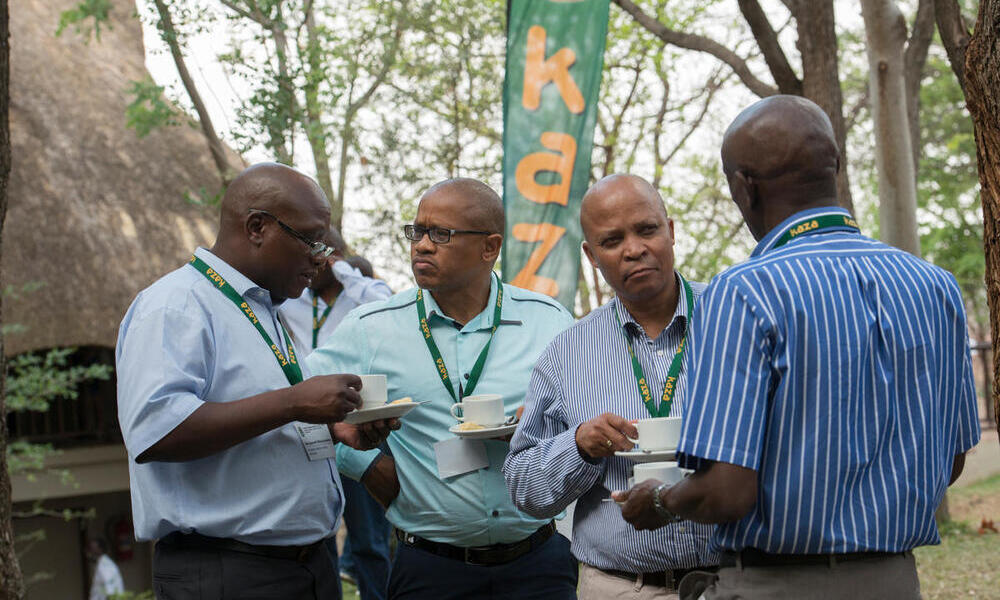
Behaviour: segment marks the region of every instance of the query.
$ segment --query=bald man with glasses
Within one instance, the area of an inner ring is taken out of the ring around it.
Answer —
[[[534,362],[549,341],[573,322],[568,312],[551,298],[502,283],[493,270],[503,240],[504,218],[501,198],[485,184],[469,179],[451,179],[435,185],[422,196],[415,221],[402,231],[410,243],[412,270],[418,287],[400,293],[385,301],[368,304],[350,313],[329,339],[308,357],[307,364],[316,373],[352,372],[387,375],[389,400],[408,396],[423,404],[403,418],[401,428],[387,439],[390,453],[339,448],[337,459],[342,473],[363,483],[387,509],[387,518],[396,527],[399,545],[390,574],[389,598],[566,599],[576,597],[576,566],[566,539],[557,533],[550,519],[536,519],[518,510],[509,498],[501,469],[510,446],[506,439],[462,440],[448,429],[458,424],[450,412],[453,404],[471,395],[501,394],[506,414],[512,417],[522,405]]]
[[[341,374],[313,377],[302,366],[276,312],[285,299],[299,296],[333,251],[319,240],[329,225],[330,207],[317,183],[295,170],[272,162],[249,167],[229,185],[222,201],[219,234],[212,249],[198,248],[188,262],[138,294],[122,321],[116,351],[119,420],[128,454],[133,516],[137,540],[157,540],[153,562],[153,590],[158,598],[233,598],[254,597],[331,599],[341,597],[334,557],[329,556],[323,541],[333,535],[341,512],[343,493],[333,456],[343,442],[359,449],[375,447],[398,422],[380,422],[357,427],[342,422],[344,415],[360,405],[360,378]]]

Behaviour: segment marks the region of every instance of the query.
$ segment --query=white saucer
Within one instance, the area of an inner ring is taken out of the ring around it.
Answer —
[[[517,423],[513,424],[496,427],[464,431],[456,429],[461,425],[457,424],[449,428],[449,431],[459,437],[470,439],[483,439],[498,438],[513,434],[517,427]]]
[[[421,404],[412,401],[407,403],[391,404],[365,409],[357,409],[351,412],[346,415],[343,422],[355,425],[382,419],[398,418],[403,416]]]
[[[670,450],[650,451],[635,450],[627,451],[619,451],[615,452],[615,456],[625,458],[637,463],[643,463],[667,461],[672,461],[676,459],[676,449],[670,449]]]

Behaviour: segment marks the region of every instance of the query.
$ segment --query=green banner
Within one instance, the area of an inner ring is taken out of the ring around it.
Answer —
[[[504,200],[506,212],[506,229],[502,260],[504,281],[557,298],[567,308],[573,311],[579,273],[581,234],[579,223],[579,204],[589,184],[590,162],[609,13],[609,0],[509,0],[506,72],[504,91]]]

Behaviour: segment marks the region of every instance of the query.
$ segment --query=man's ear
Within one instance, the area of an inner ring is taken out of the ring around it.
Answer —
[[[485,237],[483,248],[482,257],[485,262],[494,263],[499,256],[501,247],[502,246],[503,236],[499,234],[491,234]]]
[[[590,246],[587,241],[583,241],[581,246],[584,253],[591,264],[595,268],[599,268],[594,257]]]
[[[745,215],[752,211],[756,202],[756,191],[754,182],[752,176],[741,170],[736,170],[728,179],[729,186],[732,198],[737,205],[741,212]]]
[[[247,216],[244,225],[245,233],[249,242],[252,246],[259,247],[264,242],[264,224],[265,220],[262,214],[258,213],[252,213]]]

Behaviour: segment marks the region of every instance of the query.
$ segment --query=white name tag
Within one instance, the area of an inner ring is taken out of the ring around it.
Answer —
[[[434,443],[434,447],[439,477],[441,480],[474,471],[489,466],[485,443],[481,440],[474,440],[459,438],[455,438]]]
[[[327,424],[312,424],[295,422],[294,427],[301,440],[307,456],[310,461],[332,458],[335,456],[335,446],[328,428]]]

